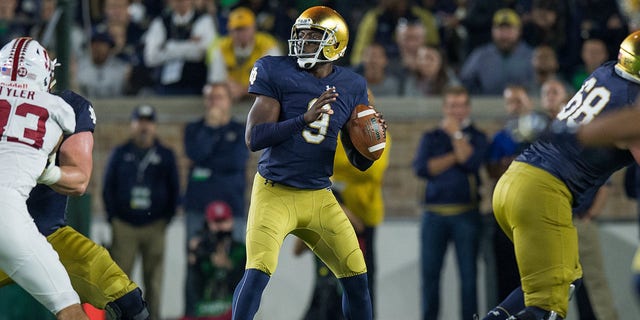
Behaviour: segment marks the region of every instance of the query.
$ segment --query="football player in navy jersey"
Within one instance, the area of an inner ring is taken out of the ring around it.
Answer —
[[[596,139],[591,129],[577,134],[577,138],[586,145],[602,144],[602,146],[585,147],[570,135],[544,135],[518,156],[498,182],[494,191],[493,202],[494,213],[501,228],[514,243],[522,287],[517,289],[498,306],[489,312],[484,319],[549,319],[561,319],[566,317],[571,286],[580,282],[582,272],[578,257],[578,245],[577,234],[572,222],[572,209],[580,206],[586,195],[592,193],[605,183],[612,173],[636,161],[640,163],[640,143],[618,143],[614,146],[604,144],[615,142],[614,135],[601,131],[607,138]],[[590,123],[595,118],[599,128],[607,128],[597,118],[607,118],[608,114],[632,106],[640,91],[640,30],[628,36],[621,44],[617,62],[607,62],[593,72],[584,82],[581,88],[556,117],[556,121],[568,128]],[[618,132],[617,138],[625,136]]]
[[[339,14],[328,7],[316,6],[303,11],[292,28],[288,57],[264,57],[256,62],[250,76],[249,92],[257,96],[248,115],[246,130],[246,143],[251,151],[263,150],[253,184],[246,234],[247,262],[244,275],[234,292],[233,319],[252,319],[258,309],[262,293],[277,265],[279,252],[284,239],[289,233],[298,236],[334,273],[344,288],[343,311],[348,319],[372,319],[365,262],[353,228],[330,190],[334,157],[339,132],[358,103],[368,105],[366,80],[348,69],[333,65],[333,61],[344,55],[348,40],[348,30],[345,22]],[[373,164],[354,149],[347,133],[343,130],[343,140],[350,162],[362,171]],[[378,114],[381,125],[386,128],[384,120]]]
[[[66,224],[67,195],[83,195],[88,185],[92,169],[93,134],[96,119],[94,111],[89,101],[74,92],[66,90],[57,94],[73,107],[76,118],[75,132],[64,137],[55,157],[51,157],[47,170],[59,166],[64,168],[61,178],[55,183],[39,180],[39,184],[32,190],[27,201],[28,209],[39,230],[58,253],[60,260],[68,273],[73,287],[79,295],[82,301],[101,309],[106,309],[111,319],[134,320],[144,320],[150,318],[140,289],[114,262],[105,248],[97,244]],[[0,271],[0,287],[13,282],[4,272]]]

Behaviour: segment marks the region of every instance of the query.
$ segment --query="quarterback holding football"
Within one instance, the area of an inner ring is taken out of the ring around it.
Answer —
[[[277,265],[279,252],[284,239],[289,233],[299,237],[327,265],[340,281],[344,289],[343,302],[345,316],[351,319],[372,319],[372,314],[365,262],[353,228],[330,189],[337,138],[341,136],[351,164],[363,171],[372,165],[372,161],[354,147],[345,126],[357,105],[369,106],[365,79],[348,69],[336,66],[332,63],[343,56],[347,48],[348,30],[344,19],[333,9],[318,5],[302,12],[292,27],[289,43],[289,56],[278,57],[266,56],[257,61],[251,73],[249,91],[256,97],[247,119],[246,144],[253,151],[263,150],[253,185],[247,224],[246,246],[247,250],[247,261],[245,273],[235,291],[233,303],[233,319],[252,319],[260,304],[261,295]],[[382,137],[387,124],[376,111],[373,117]]]

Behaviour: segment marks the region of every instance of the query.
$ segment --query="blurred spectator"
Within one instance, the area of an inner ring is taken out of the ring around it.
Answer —
[[[417,70],[417,54],[419,48],[425,45],[425,35],[426,31],[423,24],[419,21],[416,20],[399,23],[395,31],[395,40],[398,52],[399,59],[389,55],[391,61],[390,68],[391,73],[402,78],[408,73],[413,72]],[[389,53],[388,49],[386,52]]]
[[[234,217],[231,207],[223,201],[214,201],[206,207],[205,222],[195,237],[191,238],[188,244],[188,261],[190,273],[194,275],[192,279],[197,300],[194,316],[185,316],[181,320],[214,319],[219,320],[231,320],[231,303],[234,289],[242,278],[246,261],[245,243],[236,240],[231,236],[234,228]]]
[[[115,56],[131,66],[129,81],[125,88],[125,94],[129,95],[133,95],[154,90],[153,89],[152,69],[147,67],[143,61],[143,47],[142,36],[149,21],[145,20],[139,23],[132,20],[132,16],[129,11],[134,6],[129,4],[129,0],[105,0],[104,5],[104,12],[102,21],[93,28],[99,32],[108,32],[114,40],[115,45],[112,50]]]
[[[156,68],[155,80],[156,92],[163,95],[192,95],[201,93],[206,80],[205,54],[208,46],[217,34],[213,18],[209,15],[198,12],[194,10],[193,0],[169,0],[169,9],[160,16],[154,19],[144,37],[144,61],[147,66]]]
[[[201,12],[209,14],[217,23],[218,8],[217,3],[219,1],[213,0],[194,0],[194,6],[195,10]],[[219,29],[220,31],[220,25],[216,23],[216,25]],[[220,34],[225,34],[222,32],[220,32]]]
[[[534,73],[534,80],[531,84],[531,87],[527,89],[532,95],[537,96],[539,95],[542,84],[546,81],[553,78],[559,78],[559,65],[556,53],[553,48],[547,45],[540,45],[534,48],[531,61]]]
[[[488,1],[468,1],[468,9],[461,22],[466,29],[468,35],[467,48],[468,54],[479,47],[492,41],[492,21],[496,12],[501,9],[508,8],[519,14],[526,14],[530,9],[530,1],[506,0],[492,0]]]
[[[0,3],[0,44],[3,45],[16,38],[30,34],[28,32],[29,28],[25,21],[21,21],[17,18],[16,13],[18,2],[18,0],[2,0]]]
[[[548,114],[551,118],[555,118],[556,115],[563,109],[567,102],[570,96],[566,84],[559,79],[549,79],[543,83],[541,88],[540,99],[542,110]]]
[[[418,49],[415,71],[403,77],[402,95],[407,96],[430,96],[441,95],[447,87],[461,84],[453,71],[448,65],[442,52],[438,47],[425,46]]]
[[[609,56],[605,42],[598,38],[592,38],[584,41],[581,50],[581,58],[582,64],[576,67],[571,76],[571,83],[575,91],[578,91],[586,79],[595,69],[608,60]]]
[[[573,222],[576,228],[578,234],[580,262],[583,270],[583,280],[582,285],[576,288],[575,298],[580,319],[606,319],[617,320],[618,316],[612,294],[606,277],[598,226],[598,224],[592,220],[602,212],[606,203],[611,187],[611,183],[610,180],[592,194],[588,195],[591,201],[586,201],[585,205],[574,209]]]
[[[160,318],[160,301],[164,271],[165,238],[167,225],[175,214],[178,205],[179,193],[179,182],[175,156],[172,150],[160,143],[156,134],[157,129],[155,109],[149,105],[140,105],[133,110],[131,121],[131,138],[125,143],[116,147],[113,151],[105,169],[103,185],[103,201],[112,229],[112,244],[110,252],[114,260],[126,274],[132,274],[134,263],[138,254],[142,256],[142,271],[146,298],[152,316]]]
[[[510,9],[501,9],[495,13],[493,20],[492,35],[493,41],[475,49],[466,60],[460,72],[460,79],[472,94],[495,95],[501,94],[507,84],[518,84],[530,88],[534,75],[532,64],[532,49],[520,39],[521,31],[521,22],[517,13]]]
[[[457,72],[464,61],[468,53],[467,48],[468,34],[466,28],[462,25],[462,21],[467,17],[467,0],[422,0],[423,6],[432,12],[436,17],[441,40],[441,47],[447,49],[443,52],[451,67]]]
[[[554,50],[558,58],[559,72],[566,76],[572,69],[578,61],[579,57],[578,49],[580,45],[581,41],[579,34],[579,25],[573,0],[532,0],[532,7],[529,20],[523,23],[523,38],[530,46],[535,47],[542,45],[548,45]],[[530,91],[537,96],[539,91]]]
[[[621,11],[625,17],[628,23],[629,31],[632,32],[640,29],[640,1],[636,0],[618,0],[619,6],[620,4]]]
[[[397,96],[400,91],[400,86],[398,78],[390,73],[387,67],[389,63],[384,47],[378,43],[373,42],[363,51],[362,64],[358,70],[364,77],[367,81],[368,88],[372,91],[373,95],[378,96]]]
[[[479,208],[479,171],[483,163],[488,143],[485,134],[476,128],[470,120],[471,108],[469,95],[463,87],[452,87],[445,90],[442,107],[443,117],[439,126],[423,135],[413,162],[414,171],[417,176],[428,181],[423,201],[425,210],[422,218],[421,229],[421,241],[422,319],[438,319],[440,298],[441,273],[446,251],[450,241],[454,243],[460,280],[460,319],[473,319],[474,314],[478,312],[477,285],[477,258],[481,227]]]
[[[528,146],[528,143],[521,143],[514,137],[510,127],[505,127],[494,135],[489,150],[488,157],[487,170],[490,178],[496,181],[506,170],[516,156]],[[534,106],[527,92],[527,88],[519,85],[508,85],[503,92],[503,98],[507,119],[516,119],[531,113],[533,110]],[[515,287],[505,291],[508,295]]]
[[[291,27],[294,24],[295,20],[303,10],[314,5],[313,1],[306,1],[306,6],[300,10],[294,5],[299,1],[291,0],[270,1],[266,0],[241,0],[233,6],[239,6],[246,7],[252,10],[256,16],[256,24],[259,31],[268,33],[275,37],[281,43],[286,43],[290,37]],[[226,26],[226,20],[221,20],[220,23]],[[339,12],[344,13],[334,6],[330,6]],[[347,1],[341,2],[350,5]],[[345,20],[348,17],[344,16]]]
[[[367,45],[373,42],[378,42],[384,46],[390,60],[394,60],[399,57],[401,53],[394,37],[394,33],[400,27],[409,23],[418,21],[423,25],[425,32],[421,35],[424,37],[423,44],[438,45],[440,41],[435,17],[427,10],[415,5],[411,5],[412,2],[408,0],[379,0],[378,6],[367,11],[363,17],[358,27],[351,55],[351,65],[354,66],[359,64],[364,50]]]
[[[186,238],[190,239],[195,236],[198,230],[203,224],[205,220],[205,210],[211,202],[220,200],[226,202],[231,208],[234,215],[234,239],[243,240],[246,223],[245,200],[246,176],[246,166],[249,154],[245,144],[244,133],[245,128],[244,124],[232,118],[231,110],[232,104],[230,89],[226,83],[207,84],[202,91],[203,97],[204,114],[202,118],[187,125],[184,132],[184,148],[190,163],[187,187],[184,197],[184,205],[186,220]],[[187,274],[185,315],[192,316],[196,310],[196,290],[192,287],[193,281],[191,271]]]
[[[128,9],[128,11],[132,21],[140,25],[148,25],[152,19],[162,14],[162,12],[166,10],[166,6],[173,0],[164,1],[150,0],[129,0],[130,2]]]
[[[517,85],[508,85],[503,92],[503,98],[507,119],[506,125],[494,135],[488,151],[487,164],[487,171],[493,186],[507,169],[515,157],[529,145],[529,143],[519,141],[514,137],[512,129],[509,124],[517,118],[531,113],[534,106],[527,92],[527,88]],[[489,221],[488,228],[490,247],[492,260],[488,260],[488,264],[493,267],[488,270],[495,270],[495,273],[489,275],[489,279],[494,279],[495,287],[495,296],[487,300],[503,301],[520,283],[518,268],[515,257],[513,245],[506,235],[501,231],[492,213],[485,216]]]
[[[57,0],[41,0],[39,8],[38,15],[31,26],[28,34],[33,38],[37,40],[46,47],[50,55],[56,57],[56,47],[57,43],[56,38],[56,32],[55,28],[48,30],[46,29],[57,8]],[[72,23],[70,36],[71,44],[70,54],[74,57],[80,57],[84,54],[83,50],[86,44],[85,36],[82,30],[76,23]]]
[[[242,98],[249,97],[248,89],[250,72],[258,58],[268,55],[278,56],[283,54],[276,39],[267,33],[257,31],[254,12],[244,7],[240,7],[231,11],[227,25],[229,35],[215,39],[207,51],[208,83],[227,81],[232,92],[232,99],[237,100]]]
[[[584,40],[596,37],[600,38],[605,41],[609,57],[607,60],[614,60],[617,56],[620,44],[625,38],[629,32],[626,22],[624,19],[617,1],[605,0],[575,0],[576,9],[580,17],[580,37]]]
[[[532,5],[530,19],[523,26],[523,38],[530,46],[534,47],[542,44],[550,46],[555,50],[565,43],[566,39],[566,32],[567,22],[564,15],[565,11],[569,9],[564,7],[564,1],[552,0],[533,0]]]
[[[108,33],[94,33],[91,38],[89,50],[89,55],[81,55],[78,60],[78,64],[76,69],[75,80],[80,92],[84,95],[91,98],[111,98],[123,95],[125,86],[128,82],[131,68],[128,64],[114,57],[111,50],[114,46],[114,41]]]

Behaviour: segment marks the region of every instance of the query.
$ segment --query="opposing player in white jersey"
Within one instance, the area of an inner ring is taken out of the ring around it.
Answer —
[[[38,230],[27,210],[26,201],[32,188],[39,182],[50,184],[57,182],[64,174],[60,167],[55,166],[55,159],[49,159],[51,165],[47,166],[49,155],[53,154],[63,132],[73,133],[76,125],[73,108],[61,98],[48,92],[52,84],[55,61],[51,61],[46,50],[36,41],[30,38],[17,38],[5,45],[0,51],[0,195],[0,268],[22,287],[60,319],[89,319],[82,310],[79,297],[72,287],[67,273],[58,258],[57,254]]]

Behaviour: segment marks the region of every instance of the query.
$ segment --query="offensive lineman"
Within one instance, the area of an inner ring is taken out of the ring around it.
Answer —
[[[247,261],[245,273],[234,293],[233,306],[233,319],[252,319],[259,307],[262,293],[277,265],[278,256],[284,238],[290,233],[304,240],[307,245],[332,271],[340,281],[344,289],[343,302],[345,316],[350,319],[372,319],[365,262],[353,228],[329,188],[338,134],[358,103],[368,105],[366,83],[363,78],[349,70],[336,66],[331,63],[342,56],[347,49],[348,33],[346,23],[335,10],[318,5],[302,12],[293,26],[289,43],[289,57],[264,57],[257,61],[251,73],[249,92],[255,94],[256,98],[248,116],[246,131],[246,145],[253,151],[265,149],[259,161],[252,192],[247,225]],[[356,152],[344,130],[343,141],[352,165],[365,171],[373,163]],[[385,121],[379,118],[379,122],[386,128]]]
[[[72,133],[76,126],[73,108],[62,99],[49,93],[53,80],[53,71],[56,61],[51,61],[46,50],[36,41],[29,38],[17,38],[5,45],[0,51],[0,164],[0,194],[0,262],[0,269],[13,278],[16,283],[22,287],[60,319],[89,319],[82,310],[79,297],[72,287],[68,275],[51,246],[39,232],[28,212],[26,202],[29,194],[38,179],[49,180],[53,179],[58,180],[67,173],[65,167],[54,170],[44,170],[48,158],[57,146],[62,133]]]
[[[489,312],[484,319],[522,319],[526,320],[559,319],[566,317],[570,284],[581,281],[582,271],[578,258],[577,235],[571,219],[572,207],[579,207],[585,195],[599,188],[611,174],[635,161],[640,163],[640,144],[594,147],[584,147],[574,139],[543,138],[535,142],[516,159],[499,181],[494,192],[493,205],[496,218],[502,229],[513,242],[520,271],[522,287],[517,289],[498,306]],[[570,127],[589,123],[602,117],[607,118],[609,112],[616,112],[633,104],[640,91],[640,30],[628,36],[621,44],[617,62],[607,62],[597,69],[586,79],[581,88],[558,115],[557,119]],[[577,137],[582,141],[585,135],[579,132]],[[603,143],[595,138],[590,144]]]

